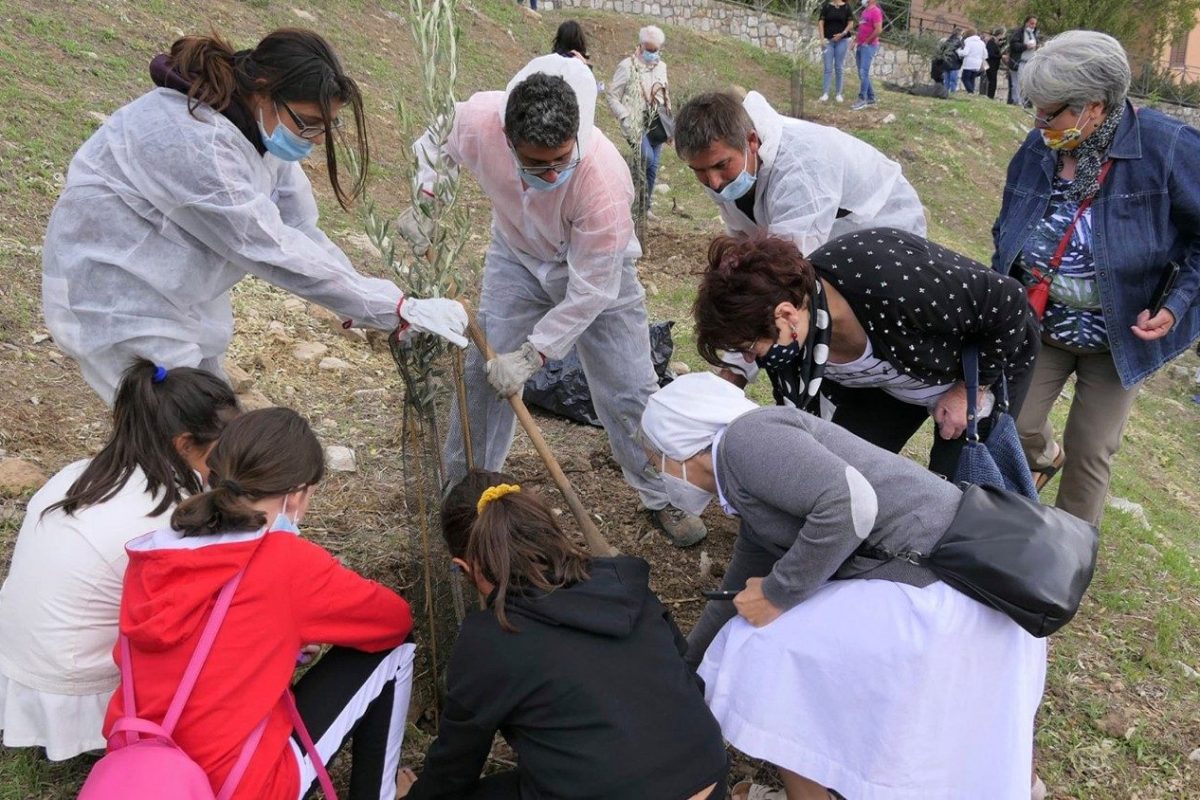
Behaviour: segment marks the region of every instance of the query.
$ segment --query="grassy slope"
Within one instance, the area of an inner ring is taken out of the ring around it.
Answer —
[[[70,366],[28,342],[40,329],[38,257],[41,234],[71,153],[97,124],[95,114],[108,113],[145,89],[145,59],[182,32],[217,27],[243,46],[274,26],[312,24],[333,39],[367,94],[377,161],[376,196],[385,208],[400,208],[406,195],[399,183],[406,160],[391,108],[414,79],[405,24],[387,13],[401,4],[346,0],[337,3],[219,2],[200,4],[163,2],[73,4],[67,14],[58,2],[0,0],[0,64],[8,77],[0,88],[0,178],[7,190],[0,198],[0,332],[0,380],[11,400],[0,406],[0,447],[54,469],[94,448],[102,435],[104,413]],[[1043,773],[1059,797],[1179,797],[1200,795],[1200,782],[1186,755],[1200,744],[1199,682],[1179,665],[1200,666],[1196,632],[1200,614],[1194,518],[1200,510],[1199,470],[1192,447],[1200,426],[1186,369],[1175,367],[1152,380],[1129,425],[1125,448],[1118,458],[1113,493],[1144,505],[1149,528],[1127,513],[1111,512],[1105,522],[1101,570],[1080,619],[1053,642],[1049,686],[1039,736]],[[239,318],[233,356],[252,369],[267,395],[306,409],[324,433],[357,444],[364,467],[354,482],[332,479],[311,527],[316,537],[352,564],[373,574],[394,576],[393,538],[349,536],[370,520],[392,526],[401,511],[387,489],[388,463],[395,460],[394,401],[352,405],[329,378],[285,361],[286,350],[265,338],[268,321],[283,320],[296,335],[327,342],[333,353],[354,362],[353,385],[396,391],[387,357],[363,352],[297,316],[283,294],[251,280],[238,288]],[[881,111],[860,115],[814,102],[817,73],[808,70],[808,110],[814,120],[850,129],[901,162],[929,208],[932,237],[986,262],[1005,164],[1024,132],[1024,119],[1011,108],[974,99],[943,102],[884,93]],[[665,222],[652,227],[642,268],[654,316],[678,319],[678,356],[698,368],[686,315],[707,238],[720,230],[714,211],[675,156],[666,152],[660,179],[670,187],[656,209]],[[535,20],[503,0],[480,0],[463,17],[462,92],[499,87],[525,59],[543,50],[560,15]],[[668,29],[668,49],[676,103],[699,90],[735,83],[760,90],[786,110],[788,62],[734,42]],[[81,764],[52,765],[23,751],[0,751],[0,799],[74,796]],[[641,20],[578,12],[590,33],[598,73],[607,74],[628,49]],[[332,206],[318,179],[326,230],[345,243],[359,222]],[[0,500],[0,555],[8,553],[21,517],[21,503]],[[347,244],[359,264],[373,269],[371,259]],[[472,245],[477,255],[487,235],[481,224]],[[315,14],[316,24],[295,16],[293,7]],[[597,119],[612,134],[611,116],[600,110]],[[671,199],[688,218],[670,214]]]

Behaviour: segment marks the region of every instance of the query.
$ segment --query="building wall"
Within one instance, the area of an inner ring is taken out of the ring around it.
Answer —
[[[1200,80],[1200,12],[1198,12],[1195,27],[1188,33],[1184,42],[1166,45],[1159,57],[1160,66],[1174,73],[1181,82],[1187,82]],[[1176,60],[1178,56],[1182,56],[1182,64]],[[1180,43],[1184,46],[1178,47]]]

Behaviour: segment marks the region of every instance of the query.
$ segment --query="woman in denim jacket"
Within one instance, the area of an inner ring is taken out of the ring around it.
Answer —
[[[994,226],[994,268],[1021,280],[1027,287],[1049,280],[1041,350],[1018,423],[1026,454],[1042,488],[1061,467],[1063,475],[1056,506],[1097,524],[1102,514],[1114,456],[1130,409],[1144,379],[1189,346],[1200,332],[1200,132],[1157,111],[1133,108],[1126,98],[1131,72],[1122,46],[1112,37],[1092,31],[1069,31],[1048,42],[1020,71],[1021,91],[1032,101],[1035,129],[1010,163],[1001,212]],[[1075,392],[1061,444],[1055,441],[1047,416],[1069,375],[1076,375]],[[1172,285],[1166,279],[1176,263],[1180,270]]]

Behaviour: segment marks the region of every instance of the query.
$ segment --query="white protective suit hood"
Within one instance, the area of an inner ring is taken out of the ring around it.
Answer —
[[[757,136],[760,142],[758,153],[763,163],[761,167],[765,170],[770,170],[774,164],[778,152],[783,129],[784,117],[773,108],[763,95],[756,91],[750,91],[743,100],[743,107],[751,118]]]
[[[581,157],[587,155],[592,138],[597,92],[595,79],[591,71],[580,61],[574,57],[568,58],[554,53],[534,58],[511,79],[506,88],[504,96],[504,103],[500,110],[502,128],[505,113],[510,95],[515,87],[531,75],[539,73],[562,77],[575,93],[579,111],[579,128],[576,133]]]

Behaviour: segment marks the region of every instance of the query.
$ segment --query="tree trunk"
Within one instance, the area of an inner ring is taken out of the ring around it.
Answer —
[[[797,59],[792,68],[790,76],[791,116],[797,119],[804,119],[804,63],[802,59]]]

